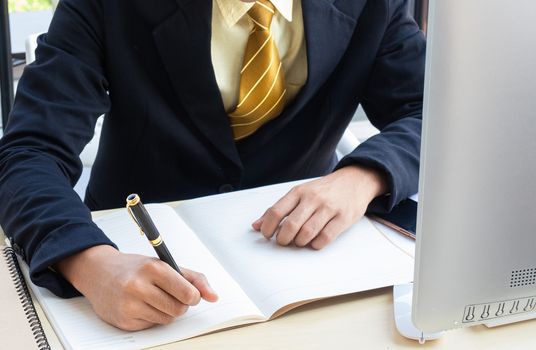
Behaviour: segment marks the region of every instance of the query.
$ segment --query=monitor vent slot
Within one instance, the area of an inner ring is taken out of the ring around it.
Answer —
[[[482,304],[472,304],[465,306],[462,321],[462,323],[466,323],[481,322],[504,317],[530,313],[534,315],[536,308],[536,296],[530,296],[524,298],[516,299],[495,301]]]
[[[511,273],[510,288],[528,286],[536,284],[536,268],[529,268],[527,269],[513,270]]]

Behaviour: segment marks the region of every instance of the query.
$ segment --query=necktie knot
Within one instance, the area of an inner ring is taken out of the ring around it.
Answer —
[[[273,17],[275,13],[275,8],[272,3],[268,0],[257,0],[248,13],[254,24],[259,30],[269,30],[271,23]]]

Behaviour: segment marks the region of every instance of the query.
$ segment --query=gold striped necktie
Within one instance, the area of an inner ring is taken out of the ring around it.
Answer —
[[[243,65],[241,71],[238,106],[229,114],[234,139],[239,140],[252,134],[264,124],[278,116],[284,109],[286,96],[285,79],[279,54],[271,33],[270,28],[275,9],[269,0],[257,0],[248,13],[254,26],[249,36],[244,57]]]

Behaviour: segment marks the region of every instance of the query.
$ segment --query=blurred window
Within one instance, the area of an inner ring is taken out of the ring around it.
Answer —
[[[36,11],[50,9],[52,8],[52,0],[8,0],[9,12],[13,12]]]

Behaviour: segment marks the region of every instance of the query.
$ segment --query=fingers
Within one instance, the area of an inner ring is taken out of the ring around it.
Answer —
[[[325,209],[320,209],[311,216],[308,221],[301,226],[294,239],[295,246],[303,247],[309,244],[324,228],[330,221],[333,217],[332,213]]]
[[[142,319],[127,319],[129,320],[119,321],[112,321],[112,324],[117,327],[123,330],[130,331],[137,331],[149,328],[155,326],[155,323],[150,322]]]
[[[146,321],[153,324],[160,324],[164,325],[172,323],[175,319],[175,317],[165,313],[155,308],[151,304],[141,302],[139,306],[137,311],[138,317],[142,320]]]
[[[179,274],[168,265],[156,259],[148,259],[140,272],[140,277],[131,279],[123,286],[127,297],[122,299],[119,305],[118,319],[114,323],[123,329],[131,330],[144,329],[156,324],[170,324],[175,318],[184,314],[190,306],[198,303],[201,296],[210,301],[216,301],[218,297],[212,289],[204,275],[187,269],[182,269],[184,277]]]
[[[324,247],[363,215],[370,201],[362,195],[360,187],[355,185],[359,181],[345,173],[335,174],[316,180],[295,187],[265,212],[261,218],[251,224],[255,230],[260,231],[268,240],[275,235],[277,243],[285,246],[293,243],[297,246],[302,247],[310,244],[314,249],[320,249]]]
[[[312,240],[310,244],[312,248],[318,250],[323,248],[333,241],[337,237],[346,229],[350,226],[340,215],[338,215],[329,221],[316,237]]]
[[[136,315],[136,319],[127,317],[123,320],[118,322],[124,330],[137,330],[144,329],[159,324],[170,324],[178,317],[184,314],[188,309],[188,305],[176,299],[160,288],[155,285],[146,285],[140,292],[143,296],[136,301],[123,304],[122,315]],[[184,273],[184,278],[177,274],[181,279],[177,279],[179,284],[187,283],[196,287],[204,298],[210,301],[216,301],[218,297],[203,274],[184,268],[180,270]]]
[[[165,313],[140,300],[135,301],[125,302],[120,305],[121,311],[117,320],[114,320],[114,324],[122,329],[132,331],[145,329],[159,324],[163,325],[172,323],[175,318]]]
[[[324,228],[338,213],[335,207],[328,204],[324,195],[313,189],[308,186],[297,186],[284,196],[262,215],[263,216],[252,224],[253,228],[262,232],[263,236],[269,239],[275,235],[277,243],[281,245],[288,245],[293,242],[298,246],[305,246],[313,241],[320,233]]]
[[[172,318],[178,317],[184,314],[188,310],[188,306],[154,285],[149,285],[141,291],[143,301],[155,309],[168,316]],[[145,318],[147,321],[152,321],[146,318]],[[157,323],[162,323],[160,322],[154,322]]]
[[[210,286],[206,278],[203,274],[183,268],[180,270],[184,273],[184,278],[178,274],[172,273],[165,266],[161,266],[164,274],[170,274],[175,275],[167,279],[162,274],[160,278],[156,278],[157,284],[148,286],[140,290],[143,300],[151,307],[158,311],[158,313],[151,313],[151,319],[144,317],[145,320],[160,324],[166,324],[170,322],[169,316],[172,319],[181,316],[188,310],[188,306],[197,304],[199,301],[199,294],[208,301],[214,302],[218,300],[218,296]],[[193,285],[197,292],[191,290]],[[175,295],[171,294],[174,290]]]
[[[262,217],[253,224],[253,228],[261,231],[261,232],[265,238],[270,239],[276,232],[283,219],[295,209],[299,202],[299,197],[297,188],[294,188],[289,192],[264,213]]]
[[[201,297],[200,292],[196,287],[167,264],[158,260],[154,260],[155,263],[147,267],[153,282],[156,286],[176,299],[184,304],[192,306],[198,304]]]
[[[212,288],[208,282],[207,278],[203,274],[184,268],[180,268],[184,276],[200,293],[202,298],[210,302],[214,302],[218,300],[218,296]]]
[[[87,297],[97,315],[105,321],[119,328],[126,330],[139,330],[148,328],[157,324],[167,324],[187,312],[189,306],[197,304],[202,297],[210,301],[217,301],[217,296],[211,288],[203,275],[196,272],[185,269],[185,278],[167,264],[157,259],[135,254],[126,254],[115,251],[112,255],[105,251],[104,260],[102,254],[92,254],[83,257],[83,262],[76,266],[79,274],[83,276],[82,280],[92,281],[92,283],[83,284],[81,292]]]
[[[293,242],[296,236],[301,229],[305,226],[304,224],[309,221],[314,212],[314,207],[306,204],[300,203],[288,216],[281,224],[279,231],[276,238],[278,244],[286,246]]]

